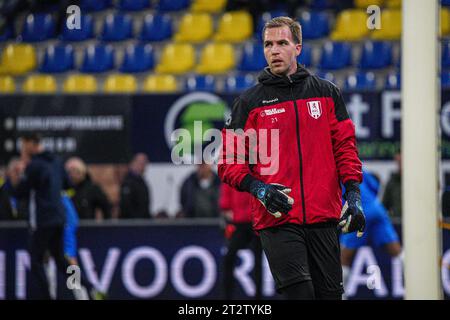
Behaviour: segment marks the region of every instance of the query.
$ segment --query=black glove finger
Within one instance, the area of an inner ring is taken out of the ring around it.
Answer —
[[[292,205],[288,203],[288,199],[287,198],[283,196],[279,197],[277,196],[278,197],[274,197],[272,203],[281,210],[286,213],[290,210],[292,209]]]
[[[352,220],[349,227],[349,232],[361,231],[361,229],[364,230],[365,224],[365,220],[363,215],[361,214],[355,214],[354,216],[353,214]]]

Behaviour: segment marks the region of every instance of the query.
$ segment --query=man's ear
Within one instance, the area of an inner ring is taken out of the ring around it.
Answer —
[[[302,45],[300,44],[296,44],[296,55],[299,56],[302,50]]]

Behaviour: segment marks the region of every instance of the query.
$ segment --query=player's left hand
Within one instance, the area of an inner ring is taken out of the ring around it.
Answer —
[[[353,190],[346,193],[344,197],[346,201],[342,209],[341,214],[341,218],[339,223],[339,227],[343,233],[348,233],[357,232],[357,237],[361,237],[363,235],[365,227],[365,218],[361,204],[361,200],[359,192]]]

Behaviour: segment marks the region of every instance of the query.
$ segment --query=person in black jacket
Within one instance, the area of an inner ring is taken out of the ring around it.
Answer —
[[[204,163],[197,165],[197,171],[194,172],[183,182],[181,190],[181,197],[182,215],[186,217],[196,218],[213,217],[215,218],[220,216],[219,204],[220,184],[220,180],[216,173],[212,172],[211,165]]]
[[[17,184],[20,179],[22,163],[19,158],[14,157],[10,160],[6,169],[5,175],[5,179],[4,183],[0,187],[0,220],[22,220],[27,218],[28,214],[28,202],[24,199],[17,199],[13,194],[13,185],[17,185]]]
[[[30,252],[32,281],[36,288],[36,295],[31,298],[46,299],[51,299],[49,287],[45,271],[46,254],[49,253],[54,259],[58,270],[64,277],[68,276],[67,271],[70,265],[64,256],[64,245],[63,238],[66,219],[65,209],[61,200],[62,189],[69,183],[61,159],[48,152],[44,151],[38,134],[30,133],[21,137],[21,157],[23,174],[17,182],[12,181],[13,185],[13,195],[18,198],[30,199],[30,221],[31,233]],[[87,288],[94,297],[99,293],[81,276],[81,284]]]
[[[79,157],[71,157],[66,162],[65,167],[70,179],[73,189],[69,194],[77,210],[80,219],[93,219],[100,220],[111,217],[111,206],[110,202],[100,186],[99,186],[92,181],[88,172],[86,164]],[[97,211],[98,208],[101,211]]]
[[[151,218],[150,209],[150,194],[149,189],[143,177],[148,161],[148,157],[142,153],[137,153],[129,164],[129,171],[122,184],[120,194],[121,195],[120,202],[120,218]]]

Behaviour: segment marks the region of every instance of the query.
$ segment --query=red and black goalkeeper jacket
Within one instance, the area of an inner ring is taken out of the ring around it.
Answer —
[[[340,182],[362,182],[362,164],[358,157],[354,126],[349,116],[338,88],[330,82],[312,75],[305,69],[298,65],[297,72],[290,76],[274,76],[267,67],[259,76],[257,85],[244,92],[234,103],[231,118],[227,122],[222,132],[223,143],[221,160],[218,167],[218,172],[222,181],[239,190],[249,191],[249,185],[255,178],[266,183],[279,183],[292,189],[290,195],[294,200],[293,210],[279,218],[273,217],[257,199],[253,198],[252,206],[253,226],[257,230],[286,223],[311,224],[331,221],[335,222],[339,219],[342,205]],[[273,147],[277,133],[279,143]],[[256,132],[256,143],[250,137]],[[265,128],[269,139],[264,139],[265,132]],[[268,157],[261,157],[268,153]]]

